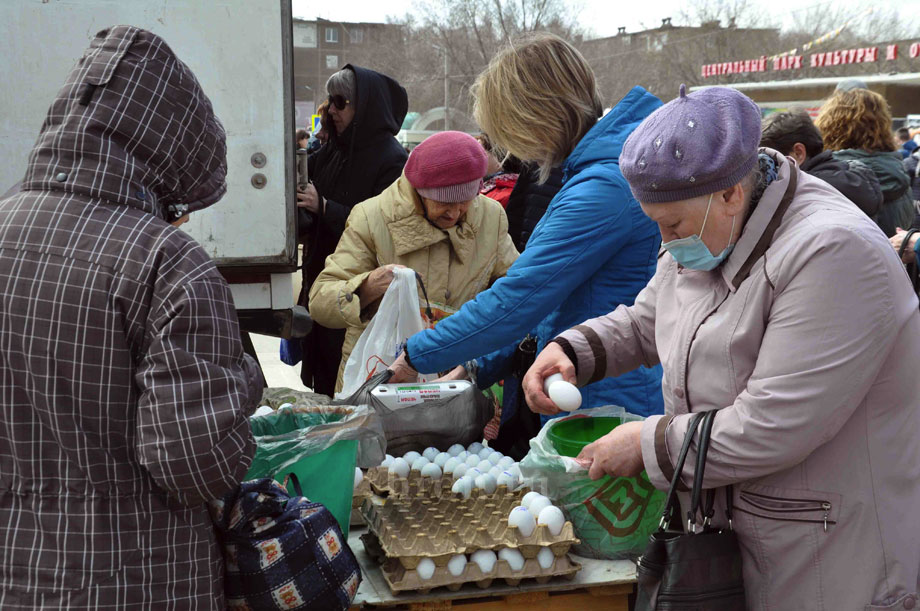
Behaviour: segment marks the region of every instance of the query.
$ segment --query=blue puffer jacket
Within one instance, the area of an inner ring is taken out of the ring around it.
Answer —
[[[517,343],[530,331],[536,334],[539,349],[561,332],[588,319],[612,312],[621,304],[631,305],[655,272],[660,237],[656,224],[645,216],[618,167],[618,158],[628,134],[663,102],[640,87],[635,87],[585,135],[564,163],[563,185],[534,231],[524,251],[503,277],[435,328],[410,337],[407,348],[412,365],[421,372],[443,371],[479,356],[481,386],[510,374],[510,358]],[[651,369],[645,368],[589,385],[582,390],[584,408],[613,404],[642,415],[663,413],[659,366]]]

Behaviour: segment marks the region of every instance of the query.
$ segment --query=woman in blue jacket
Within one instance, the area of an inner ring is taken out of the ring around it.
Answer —
[[[642,213],[618,167],[618,156],[627,137],[641,121],[663,104],[654,96],[637,86],[604,116],[592,70],[578,51],[557,36],[538,35],[497,55],[477,81],[474,91],[476,120],[495,145],[521,159],[537,163],[545,180],[553,167],[563,165],[563,185],[533,233],[523,253],[502,278],[432,330],[422,332],[408,339],[406,351],[393,365],[394,381],[412,380],[416,371],[428,373],[445,371],[476,358],[479,364],[479,384],[483,387],[509,374],[514,350],[525,334],[535,334],[539,350],[559,333],[586,320],[609,313],[622,304],[630,305],[654,274],[660,242],[658,226]],[[596,381],[582,389],[582,408],[613,404],[642,415],[662,413],[661,368],[637,370],[617,378]]]

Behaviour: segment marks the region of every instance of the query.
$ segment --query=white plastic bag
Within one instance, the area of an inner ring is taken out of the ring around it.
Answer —
[[[339,399],[351,396],[371,377],[386,370],[398,357],[403,346],[409,337],[425,329],[426,325],[419,308],[419,298],[415,272],[408,268],[398,268],[393,270],[394,278],[383,297],[376,313],[358,340],[346,363],[343,375],[343,386],[341,391],[334,396]],[[420,375],[418,381],[423,382],[435,379],[436,375]]]

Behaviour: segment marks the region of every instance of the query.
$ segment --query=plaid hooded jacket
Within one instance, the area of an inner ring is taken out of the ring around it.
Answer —
[[[202,247],[166,221],[214,203],[225,193],[226,156],[225,133],[193,74],[156,35],[133,27],[120,26],[100,31],[54,100],[32,153],[20,192],[0,202],[0,559],[0,609],[201,609],[223,607],[223,564],[205,503],[231,489],[246,472],[255,448],[247,418],[261,396],[261,373],[243,351],[229,289]]]

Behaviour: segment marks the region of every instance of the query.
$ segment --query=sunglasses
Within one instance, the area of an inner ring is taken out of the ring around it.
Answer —
[[[330,95],[328,98],[328,102],[340,111],[345,109],[345,107],[351,102],[345,96],[338,94],[334,95]]]

